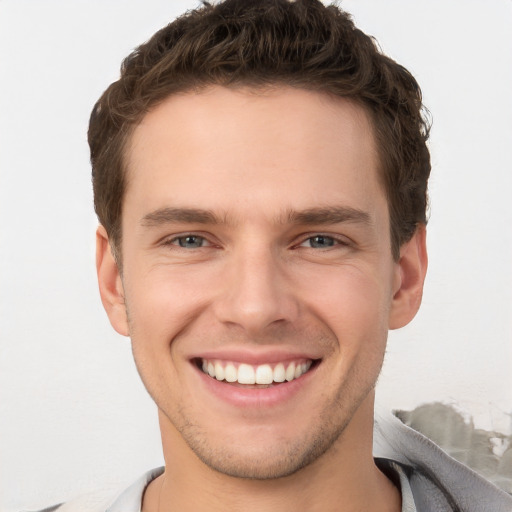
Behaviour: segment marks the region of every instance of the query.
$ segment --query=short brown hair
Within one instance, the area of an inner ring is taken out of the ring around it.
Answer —
[[[214,5],[205,3],[201,8],[188,12],[153,35],[151,39],[137,48],[122,63],[120,78],[105,91],[94,107],[90,119],[89,134],[95,207],[99,220],[107,231],[116,256],[120,256],[122,204],[125,188],[124,150],[131,133],[147,112],[173,93],[199,89],[210,85],[263,87],[281,84],[299,88],[318,91],[350,99],[364,106],[372,121],[379,151],[382,183],[386,192],[390,216],[392,253],[397,260],[401,245],[410,239],[420,223],[426,223],[427,183],[430,172],[430,155],[426,145],[429,129],[418,83],[407,70],[380,52],[373,39],[355,27],[350,16],[335,5],[325,6],[318,0],[226,0]]]

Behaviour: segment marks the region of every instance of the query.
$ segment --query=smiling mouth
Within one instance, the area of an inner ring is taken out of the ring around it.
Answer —
[[[203,359],[196,359],[196,365],[202,372],[212,378],[229,384],[260,387],[267,387],[292,381],[297,379],[310,371],[312,367],[319,362],[311,359],[303,359],[279,363],[254,365],[242,363],[226,361]]]

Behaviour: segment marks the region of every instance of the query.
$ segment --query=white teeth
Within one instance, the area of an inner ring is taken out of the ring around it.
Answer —
[[[286,378],[284,365],[282,363],[278,363],[274,369],[274,373],[273,380],[276,382],[284,382]]]
[[[220,381],[224,380],[225,376],[225,372],[223,367],[220,362],[216,362],[214,367],[215,369],[215,378]]]
[[[238,378],[238,373],[236,368],[233,364],[229,363],[226,365],[225,372],[225,380],[228,382],[236,382]]]
[[[289,382],[300,377],[310,369],[312,361],[302,362],[292,362],[287,364],[279,363],[272,369],[271,364],[265,364],[254,366],[247,364],[239,364],[237,369],[236,363],[229,362],[225,363],[218,361],[204,359],[201,365],[203,372],[220,381],[224,381],[232,383],[237,382],[241,384],[251,385],[254,384],[269,385],[275,383]]]
[[[292,381],[295,377],[295,363],[290,363],[287,368],[286,370],[285,377],[287,381]]]
[[[257,384],[271,384],[273,381],[273,372],[271,367],[268,364],[257,366],[255,379]]]
[[[254,370],[252,366],[245,364],[240,364],[238,371],[238,382],[242,384],[254,384],[256,383]]]

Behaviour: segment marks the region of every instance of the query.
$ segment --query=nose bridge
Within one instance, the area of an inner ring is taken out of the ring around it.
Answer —
[[[219,299],[218,308],[219,319],[224,322],[237,324],[249,332],[255,333],[264,329],[268,326],[280,321],[292,321],[297,313],[297,307],[288,287],[282,261],[278,252],[269,245],[262,245],[253,240],[245,243],[233,251],[229,264],[223,296]]]

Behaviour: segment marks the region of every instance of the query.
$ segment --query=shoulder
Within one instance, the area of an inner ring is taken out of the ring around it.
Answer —
[[[143,494],[148,484],[154,479],[163,473],[165,468],[161,467],[148,471],[141,476],[127,488],[119,490],[106,489],[80,496],[68,502],[46,508],[36,512],[140,512]]]
[[[37,512],[53,512],[59,510],[62,504],[58,504],[56,505],[55,505],[38,510]]]
[[[57,504],[34,512],[106,512],[110,505],[115,500],[116,492],[101,491],[99,492],[95,492],[83,495],[64,503]]]
[[[394,468],[399,467],[408,482],[418,510],[463,510],[467,512],[512,512],[512,497],[448,455],[429,439],[408,427],[393,416],[379,411],[375,421],[374,454],[377,458],[386,459],[395,463]]]

